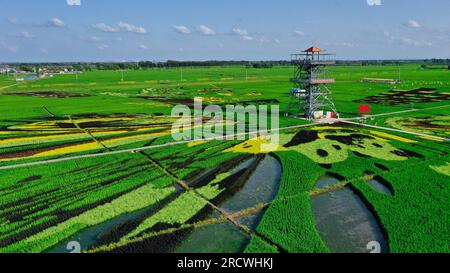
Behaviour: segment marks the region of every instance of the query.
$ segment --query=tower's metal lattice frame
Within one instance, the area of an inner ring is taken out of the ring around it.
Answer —
[[[291,81],[295,87],[291,91],[291,100],[288,107],[288,112],[289,114],[294,107],[297,113],[304,113],[306,118],[310,120],[315,119],[315,114],[319,111],[326,111],[333,112],[335,117],[340,117],[332,100],[329,84],[333,83],[336,81],[329,77],[328,67],[335,64],[335,54],[316,52],[306,52],[299,54],[291,54],[291,62],[295,67],[294,75]]]

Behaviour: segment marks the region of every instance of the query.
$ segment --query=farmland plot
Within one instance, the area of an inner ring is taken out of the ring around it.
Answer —
[[[442,139],[341,123],[280,131],[280,145],[271,145],[269,151],[261,152],[261,145],[268,143],[262,138],[225,141],[202,141],[157,147],[173,141],[170,130],[174,119],[170,115],[171,107],[181,103],[191,105],[195,97],[203,97],[205,104],[280,104],[282,112],[288,104],[289,77],[292,67],[278,67],[266,70],[250,69],[247,79],[241,67],[203,68],[185,69],[183,81],[179,81],[179,70],[126,71],[126,80],[121,82],[117,71],[97,71],[80,75],[77,81],[67,74],[1,89],[0,106],[5,114],[0,121],[0,167],[10,167],[0,170],[0,252],[65,252],[67,242],[80,240],[83,252],[98,252],[368,252],[367,242],[379,238],[385,252],[450,252],[449,207],[450,181],[448,140],[448,71],[421,71],[414,65],[406,65],[401,68],[406,79],[396,86],[360,82],[363,77],[396,77],[397,67],[336,67],[332,69],[337,81],[333,91],[336,104],[343,117],[357,117],[359,103],[370,103],[374,114],[388,114],[366,119],[367,123],[397,130],[438,136]],[[346,214],[344,223],[336,223],[336,218],[326,217],[329,200],[337,200],[341,209],[330,212]],[[374,233],[361,232],[359,238],[347,237],[359,222],[362,226],[376,227]],[[308,123],[297,118],[281,117],[281,127]],[[348,244],[337,243],[336,236],[341,236]],[[388,113],[405,110],[418,110],[392,115]],[[42,165],[25,165],[43,161]],[[1,86],[8,84],[2,79]]]

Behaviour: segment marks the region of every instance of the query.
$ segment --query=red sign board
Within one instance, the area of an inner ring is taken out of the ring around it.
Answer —
[[[369,114],[371,112],[371,108],[370,105],[360,105],[359,108],[359,113],[362,114]]]

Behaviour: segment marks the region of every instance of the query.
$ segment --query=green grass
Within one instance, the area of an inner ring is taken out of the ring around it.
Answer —
[[[123,214],[132,212],[152,205],[166,197],[174,191],[173,187],[161,188],[155,188],[150,185],[145,185],[106,204],[102,205],[83,213],[57,225],[47,229],[24,240],[0,250],[0,252],[42,252],[61,241],[88,227],[96,225],[119,216]]]
[[[275,245],[289,252],[329,252],[316,229],[312,213],[310,192],[314,189],[317,179],[327,171],[338,173],[350,181],[371,206],[387,233],[390,250],[394,252],[449,252],[448,205],[449,194],[448,175],[449,150],[446,142],[436,142],[407,135],[388,132],[417,142],[412,144],[390,139],[386,142],[366,138],[357,145],[340,145],[343,149],[337,152],[333,146],[337,141],[326,139],[293,147],[288,151],[276,153],[282,165],[283,172],[278,193],[274,201],[266,211],[257,229],[258,235],[253,236],[245,252],[277,252]],[[269,69],[248,69],[248,81],[243,66],[205,68],[183,68],[183,82],[178,69],[158,69],[126,71],[123,82],[119,71],[94,71],[81,74],[76,81],[75,75],[59,75],[28,82],[17,83],[11,78],[0,76],[0,93],[52,91],[83,93],[91,96],[78,98],[44,98],[0,94],[0,155],[65,144],[76,140],[60,139],[46,143],[42,141],[25,141],[20,144],[5,144],[5,139],[36,134],[31,132],[18,131],[8,135],[2,133],[12,126],[52,120],[43,107],[55,114],[57,120],[66,120],[66,115],[101,114],[141,114],[160,122],[166,122],[172,108],[178,101],[164,103],[141,96],[156,96],[186,100],[203,96],[206,103],[234,104],[254,100],[275,99],[279,101],[281,112],[286,111],[290,98],[288,94],[292,84],[288,81],[294,71],[293,67],[276,67]],[[9,251],[39,252],[77,233],[85,228],[153,203],[164,196],[155,197],[144,188],[150,184],[157,191],[163,191],[174,182],[155,167],[141,154],[123,154],[121,155],[77,160],[39,166],[0,171],[0,252]],[[436,88],[438,92],[450,92],[450,70],[421,69],[419,65],[410,64],[399,66],[337,66],[330,69],[331,74],[338,81],[332,87],[333,99],[342,117],[358,116],[358,100],[393,90],[409,90],[423,87]],[[236,159],[240,154],[222,152],[240,141],[212,141],[195,146],[180,145],[145,151],[164,168],[183,180],[193,173],[200,173]],[[183,223],[206,205],[192,197],[177,202],[177,207],[167,206],[151,217],[140,231],[148,230],[157,219],[165,223]],[[369,170],[388,180],[395,192],[394,197],[384,197],[359,179]],[[425,109],[431,107],[448,105],[448,101],[415,104],[414,107],[423,111],[395,115],[407,118],[450,115],[450,108]],[[127,149],[172,142],[173,138],[169,134],[115,143],[111,150]],[[1,166],[69,156],[104,152],[105,148],[38,158],[23,158],[1,161]],[[374,114],[412,109],[410,104],[390,105],[371,104]],[[400,67],[402,83],[397,85],[362,83],[361,78],[397,78]],[[368,120],[372,124],[395,127],[394,121],[388,115]],[[396,149],[404,149],[421,154],[424,158],[407,158],[390,153]],[[308,123],[302,120],[282,116],[279,125],[288,126]],[[445,127],[448,123],[436,119],[444,131],[426,130],[431,133],[446,137]],[[213,198],[218,191],[204,187],[204,194]],[[192,203],[192,207],[183,214],[176,209]],[[329,157],[319,157],[316,149],[327,150]],[[383,171],[376,167],[375,163],[388,167],[391,171]],[[357,133],[370,134],[367,130],[351,128]],[[130,136],[137,132],[122,132],[116,136]],[[332,165],[328,171],[321,167],[319,163]],[[94,133],[100,140],[107,141],[108,137]],[[353,150],[367,156],[363,158],[355,155]],[[87,134],[79,139],[89,139]]]
[[[314,164],[304,156],[294,151],[280,152],[276,154],[280,161],[283,167],[283,171],[279,191],[275,200],[269,207],[265,213],[263,218],[257,228],[257,231],[278,245],[282,246],[285,251],[292,252],[328,252],[327,247],[321,239],[319,234],[315,228],[315,221],[312,213],[309,192],[314,186],[317,180],[323,172],[321,168]],[[265,252],[265,248],[261,248],[260,243],[258,239],[253,238],[247,247],[247,251],[257,250]]]

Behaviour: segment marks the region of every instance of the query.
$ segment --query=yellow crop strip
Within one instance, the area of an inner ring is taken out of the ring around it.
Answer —
[[[335,126],[336,127],[330,126],[315,126],[310,129],[318,131],[323,130],[340,130],[347,129],[343,127],[339,127]]]
[[[203,140],[199,140],[201,141],[190,142],[186,145],[189,147],[193,147],[207,143],[207,141]]]
[[[395,135],[394,135],[387,133],[378,131],[370,130],[370,132],[372,135],[376,135],[385,138],[396,140],[407,143],[415,143],[418,142],[407,138],[406,138]]]
[[[419,137],[423,139],[430,140],[439,142],[443,142],[444,140],[431,137],[427,136],[421,136]]]
[[[445,175],[450,176],[450,164],[448,161],[447,164],[442,166],[430,166],[430,168],[431,168],[435,171]]]
[[[56,135],[40,136],[26,137],[22,137],[6,139],[0,140],[0,147],[6,147],[24,145],[38,143],[46,143],[61,140],[68,140],[73,139],[82,138],[86,135],[83,133],[72,133],[74,134]]]
[[[99,144],[96,142],[91,142],[89,143],[79,144],[65,147],[61,148],[57,148],[49,151],[39,153],[32,156],[33,158],[38,157],[53,156],[66,154],[73,153],[88,151],[98,149],[102,149],[103,147]]]
[[[261,139],[261,137],[257,137],[246,141],[239,144],[223,151],[223,152],[246,153],[255,154],[268,153],[278,151],[286,151],[289,150],[281,146],[274,144],[271,143],[265,140]],[[262,145],[264,145],[264,149],[263,147]]]
[[[143,134],[139,135],[127,136],[121,138],[106,140],[102,141],[102,143],[108,147],[114,147],[131,143],[147,140],[154,138],[158,136],[165,135],[171,132],[171,130],[166,130],[166,131],[154,133]]]

